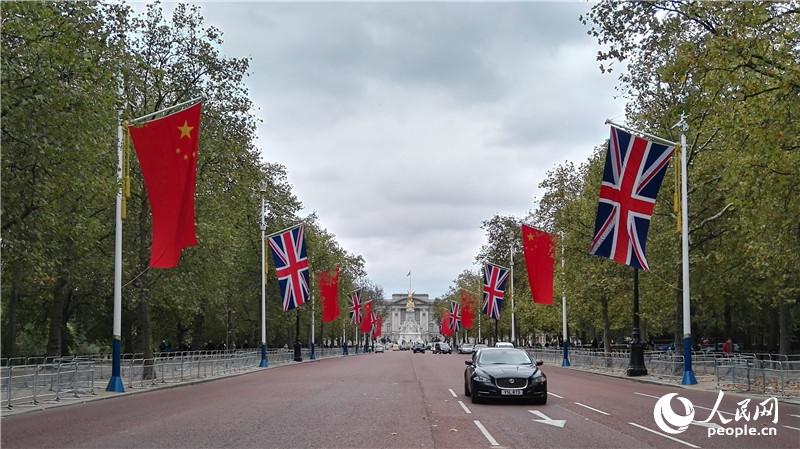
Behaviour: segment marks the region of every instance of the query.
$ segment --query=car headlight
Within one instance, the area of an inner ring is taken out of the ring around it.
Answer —
[[[490,382],[490,378],[487,377],[479,374],[475,374],[472,379],[477,382],[487,383]]]
[[[537,383],[535,384],[547,382],[546,381],[546,377],[543,373],[539,372],[538,373],[533,375],[531,378],[532,383]]]

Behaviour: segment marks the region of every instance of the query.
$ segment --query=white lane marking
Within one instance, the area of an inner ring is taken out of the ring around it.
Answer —
[[[457,396],[457,395],[454,391],[453,389],[448,389],[450,393],[452,396],[452,397],[456,398]]]
[[[471,414],[471,412],[463,402],[459,400],[458,402],[462,408],[465,412],[467,414]]]
[[[492,436],[479,420],[474,420],[474,423],[489,442],[492,446],[496,446],[500,445],[498,443]]]
[[[543,413],[537,410],[527,410],[531,413],[543,419],[533,419],[533,421],[554,426],[557,427],[562,428],[565,426],[566,420],[555,420],[550,418]]]
[[[656,399],[661,399],[659,398],[661,397],[657,396],[643,393],[637,392],[632,393],[640,396],[644,396]]]
[[[800,418],[800,415],[789,414],[791,415],[788,415],[796,418]]]
[[[643,393],[635,392],[633,394],[644,396],[656,399],[660,399],[662,397],[647,394]],[[695,408],[711,411],[713,410],[713,409],[697,405],[694,405],[694,409]],[[719,410],[717,411],[721,413],[733,416],[735,414],[733,413],[720,410]]]
[[[689,424],[701,427],[709,428],[713,428],[717,429],[723,427],[715,423],[711,422],[710,422],[693,421]]]
[[[548,394],[558,398],[563,399],[563,396],[561,396],[557,394],[550,392],[548,392]]]
[[[652,433],[669,439],[683,444],[696,449],[700,449],[700,447],[679,439],[648,428],[632,422],[627,423],[639,428]]]
[[[793,427],[789,426],[783,425],[783,427],[798,431],[800,431],[800,428]]]
[[[583,407],[596,412],[603,414],[607,416],[610,416],[610,414],[601,410],[594,408],[584,404],[578,402],[574,402],[575,404]]]

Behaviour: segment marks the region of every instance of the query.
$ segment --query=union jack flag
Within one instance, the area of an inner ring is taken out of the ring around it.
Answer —
[[[308,259],[304,242],[304,229],[302,224],[268,238],[269,244],[275,265],[282,300],[283,312],[302,306],[310,296],[309,267]]]
[[[360,324],[362,319],[361,310],[361,288],[351,293],[350,298],[349,316],[351,321],[355,324]]]
[[[450,327],[454,333],[459,331],[461,327],[462,317],[462,307],[460,303],[455,302],[451,302],[450,315]]]
[[[650,141],[612,126],[607,152],[599,198],[593,241],[589,252],[594,255],[609,258],[618,263],[649,271],[649,267],[646,257],[646,245],[647,235],[657,195],[674,149],[674,147]]]
[[[482,312],[492,319],[500,320],[500,311],[504,297],[504,291],[510,270],[506,268],[485,261],[483,273],[483,301]]]
[[[376,331],[379,324],[380,318],[379,313],[378,315],[377,311],[372,311],[370,315],[371,328],[370,329],[370,335],[376,335]]]

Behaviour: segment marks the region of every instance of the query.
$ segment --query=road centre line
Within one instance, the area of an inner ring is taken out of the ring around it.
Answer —
[[[481,423],[479,420],[475,420],[473,421],[478,428],[492,446],[496,446],[500,445],[498,443]]]
[[[584,404],[578,402],[574,402],[575,404],[583,407],[596,412],[603,414],[607,416],[610,416],[610,414],[601,410],[594,408]]]
[[[459,400],[458,402],[459,404],[465,412],[467,414],[471,414],[471,412],[463,402]]]
[[[454,391],[453,389],[448,389],[450,393],[452,396],[452,397],[456,398],[457,396],[457,395]]]
[[[563,396],[561,396],[557,394],[550,392],[548,392],[548,394],[558,398],[563,399]]]
[[[633,394],[644,396],[656,399],[660,399],[662,397],[637,392],[633,392]],[[704,410],[711,411],[714,409],[706,407],[693,404],[694,408],[702,409]],[[735,414],[733,413],[721,410],[718,410],[718,412],[724,414],[733,416]]]
[[[632,422],[627,423],[639,428],[652,433],[669,439],[683,444],[696,449],[700,449],[700,447],[679,439],[648,428]]]
[[[793,427],[789,426],[783,425],[783,427],[798,431],[800,431],[800,428]]]

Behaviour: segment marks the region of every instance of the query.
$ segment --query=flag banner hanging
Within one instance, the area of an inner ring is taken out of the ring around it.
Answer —
[[[360,330],[362,333],[366,333],[371,332],[372,326],[372,302],[371,300],[365,303],[362,318]]]
[[[551,234],[523,224],[522,229],[523,250],[532,298],[533,302],[537,304],[549,305],[553,304],[554,255],[554,239]]]
[[[441,333],[444,337],[448,337],[453,335],[451,324],[451,317],[449,311],[445,311],[442,316],[440,325]]]
[[[380,317],[377,311],[372,311],[370,315],[370,333],[374,338],[378,338],[378,333],[377,329],[379,324]]]
[[[173,268],[177,266],[183,249],[197,245],[194,200],[196,185],[196,172],[202,104],[198,103],[188,108],[155,120],[128,128],[139,162],[152,213],[152,239],[150,268]]]
[[[504,293],[509,275],[510,269],[485,261],[483,273],[483,299],[482,312],[492,319],[500,320],[500,312],[504,298]]]
[[[646,271],[650,271],[646,256],[646,243],[649,226],[657,195],[674,149],[674,147],[651,141],[612,126],[610,139],[607,150],[597,211],[594,235],[590,250],[590,254],[611,259],[618,263]]]
[[[461,315],[462,325],[465,329],[472,329],[473,325],[474,315],[474,306],[476,302],[474,297],[462,289],[461,292],[461,307],[462,311]]]
[[[451,301],[450,308],[450,319],[451,335],[459,331],[461,327],[462,321],[462,307],[460,303]]]
[[[358,289],[350,294],[350,298],[349,317],[353,324],[360,325],[362,320],[361,309],[361,289]]]
[[[269,245],[274,262],[284,312],[300,307],[307,301],[310,295],[309,266],[304,239],[304,226],[300,224],[285,231],[269,237]]]
[[[374,332],[374,338],[379,339],[382,335],[383,319],[383,315],[378,315],[376,320],[376,324]]]
[[[319,286],[320,294],[322,298],[322,322],[325,323],[333,321],[340,315],[338,300],[338,286],[339,266],[335,270],[322,272],[318,273],[317,278]]]

